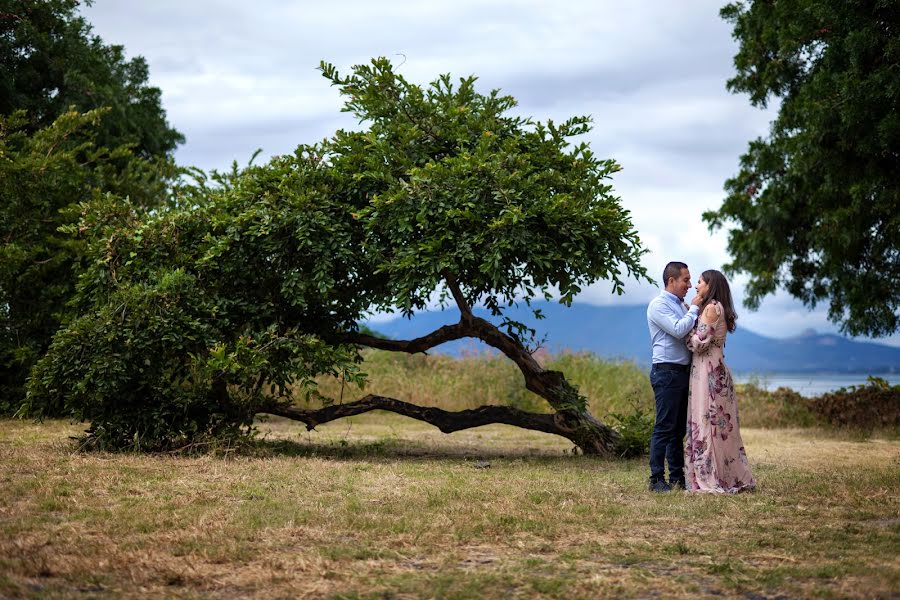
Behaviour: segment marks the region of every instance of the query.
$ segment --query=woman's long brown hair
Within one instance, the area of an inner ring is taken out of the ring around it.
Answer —
[[[736,328],[737,315],[734,309],[734,303],[728,282],[724,275],[717,270],[706,270],[700,275],[707,284],[707,293],[704,297],[701,308],[701,312],[711,300],[717,301],[721,306],[723,310],[723,315],[726,321],[728,331],[733,332]]]

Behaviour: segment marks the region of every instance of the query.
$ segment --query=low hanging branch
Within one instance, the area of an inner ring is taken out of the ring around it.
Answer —
[[[529,429],[568,437],[571,432],[555,415],[549,414],[528,413],[512,407],[489,405],[457,412],[453,412],[434,407],[425,407],[378,395],[368,395],[358,401],[346,404],[334,405],[315,410],[302,410],[292,406],[270,406],[265,412],[303,422],[311,430],[322,424],[345,417],[353,416],[374,410],[385,410],[430,423],[445,433],[449,433],[479,426],[496,423],[512,425]]]
[[[444,272],[447,284],[460,310],[461,318],[458,323],[444,326],[424,336],[410,340],[389,340],[366,334],[350,333],[340,335],[340,341],[352,343],[383,350],[410,353],[424,352],[442,343],[468,337],[479,339],[499,350],[518,366],[523,375],[527,389],[547,400],[556,412],[550,415],[528,413],[508,407],[491,406],[455,413],[433,408],[420,407],[394,399],[371,395],[351,404],[328,407],[314,411],[304,411],[289,407],[273,413],[305,422],[310,429],[320,423],[377,409],[386,410],[428,422],[447,432],[494,423],[502,423],[559,435],[571,440],[586,454],[607,455],[615,453],[619,438],[616,431],[600,422],[587,411],[584,400],[559,371],[545,370],[519,341],[506,334],[487,320],[474,316],[455,278],[451,274]]]

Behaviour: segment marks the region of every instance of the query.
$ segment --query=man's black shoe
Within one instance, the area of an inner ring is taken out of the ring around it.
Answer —
[[[670,492],[672,488],[664,480],[660,479],[660,480],[651,481],[649,485],[649,490],[652,492],[656,492],[660,493],[665,492]]]
[[[684,479],[677,479],[669,482],[670,488],[673,490],[679,490],[681,491],[686,490],[686,483]]]

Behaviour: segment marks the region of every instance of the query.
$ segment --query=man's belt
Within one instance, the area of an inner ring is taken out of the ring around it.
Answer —
[[[661,362],[663,363],[653,363],[653,368],[663,370],[667,370],[685,372],[690,372],[690,365],[685,365],[674,363]]]

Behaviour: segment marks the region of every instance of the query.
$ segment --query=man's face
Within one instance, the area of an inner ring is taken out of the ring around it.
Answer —
[[[671,279],[667,290],[683,300],[688,290],[691,286],[691,276],[688,268],[683,268],[678,278]]]

